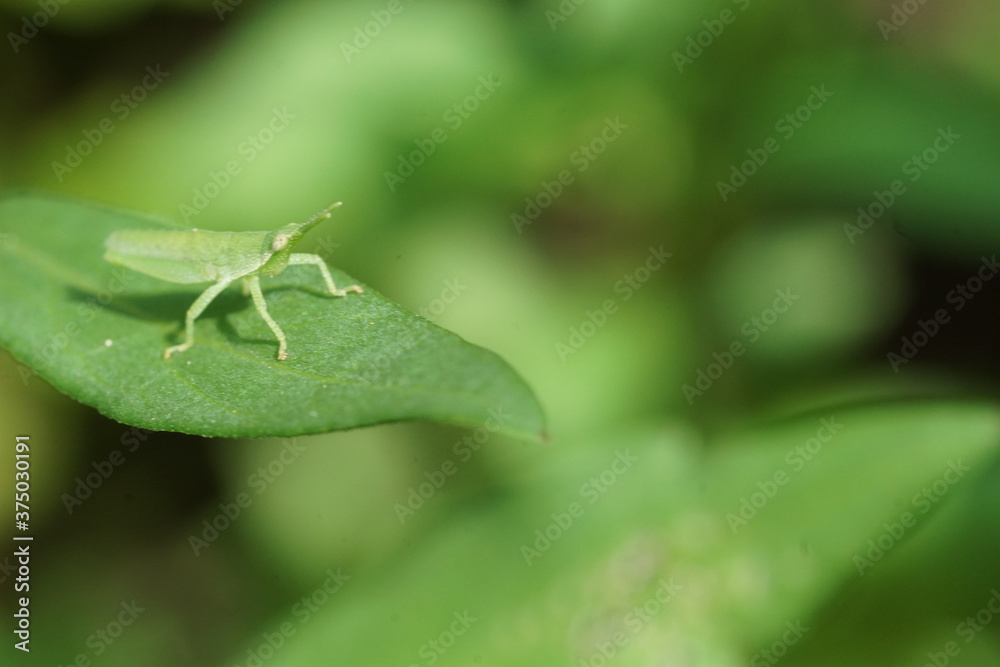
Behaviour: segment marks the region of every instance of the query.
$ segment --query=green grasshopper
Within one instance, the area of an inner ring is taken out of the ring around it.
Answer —
[[[232,282],[242,278],[243,290],[251,295],[257,311],[276,336],[279,343],[278,360],[287,359],[287,342],[283,331],[268,313],[259,282],[259,276],[277,276],[289,265],[311,264],[318,267],[331,295],[344,296],[350,291],[361,293],[363,288],[355,284],[342,289],[337,288],[324,261],[319,255],[290,252],[306,232],[320,222],[330,217],[333,209],[342,204],[336,202],[302,223],[291,223],[273,231],[241,232],[219,232],[194,229],[189,231],[123,230],[114,232],[105,240],[106,260],[165,281],[182,284],[213,282],[193,303],[186,313],[184,343],[166,348],[162,356],[168,360],[173,353],[187,351],[194,343],[194,321],[218,294]]]

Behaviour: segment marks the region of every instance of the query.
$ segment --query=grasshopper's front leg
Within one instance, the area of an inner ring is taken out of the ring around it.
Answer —
[[[267,310],[265,301],[260,287],[259,278],[256,274],[244,278],[243,284],[249,291],[258,312],[271,329],[276,336],[279,342],[278,360],[285,360],[287,357],[287,343],[285,335],[277,323],[269,314]]]
[[[331,294],[337,296],[343,297],[350,291],[357,293],[362,293],[363,289],[357,285],[351,285],[342,289],[336,288],[331,275],[323,259],[319,255],[303,253],[294,253],[289,256],[289,265],[298,265],[311,264],[318,267]]]
[[[164,359],[169,359],[172,354],[176,352],[182,352],[190,348],[194,342],[194,321],[205,309],[214,298],[226,287],[233,281],[230,279],[223,279],[206,289],[195,301],[187,311],[185,323],[185,339],[182,344],[170,347],[165,350],[163,354]]]

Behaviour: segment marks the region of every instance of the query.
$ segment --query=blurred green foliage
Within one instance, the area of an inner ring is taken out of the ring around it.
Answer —
[[[4,437],[33,436],[33,656],[50,664],[149,664],[554,665],[925,664],[941,655],[957,666],[1000,663],[1000,627],[989,608],[998,553],[996,287],[992,280],[1000,211],[998,8],[987,3],[655,2],[634,0],[450,2],[67,2],[24,43],[16,42],[44,2],[0,3],[0,25],[11,51],[0,62],[0,177],[3,185],[71,194],[209,229],[270,229],[341,198],[346,204],[335,235],[302,242],[391,299],[507,359],[539,394],[549,417],[551,444],[526,444],[476,430],[410,423],[283,441],[222,441],[130,431],[59,395],[8,357],[0,375]],[[143,610],[110,644],[97,637],[133,599]],[[2,456],[0,488],[13,484],[13,457]],[[123,460],[106,479],[100,472],[116,450]],[[844,426],[833,433],[817,431],[825,418]],[[467,287],[447,303],[449,280]],[[746,500],[746,526],[731,522]],[[613,468],[622,451],[638,460]],[[667,261],[646,263],[661,246]]]

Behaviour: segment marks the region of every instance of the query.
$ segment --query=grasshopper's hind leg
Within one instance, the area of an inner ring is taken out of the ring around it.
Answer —
[[[187,311],[185,323],[185,339],[183,343],[175,346],[169,347],[164,351],[163,357],[168,360],[172,354],[176,352],[182,352],[190,348],[194,343],[194,321],[205,309],[209,304],[224,288],[230,284],[231,280],[221,280],[208,288],[198,297]]]

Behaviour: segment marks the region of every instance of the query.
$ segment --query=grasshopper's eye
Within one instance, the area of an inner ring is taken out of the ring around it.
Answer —
[[[279,234],[274,237],[272,244],[272,251],[277,252],[283,250],[287,245],[289,241],[290,236],[286,234]]]

